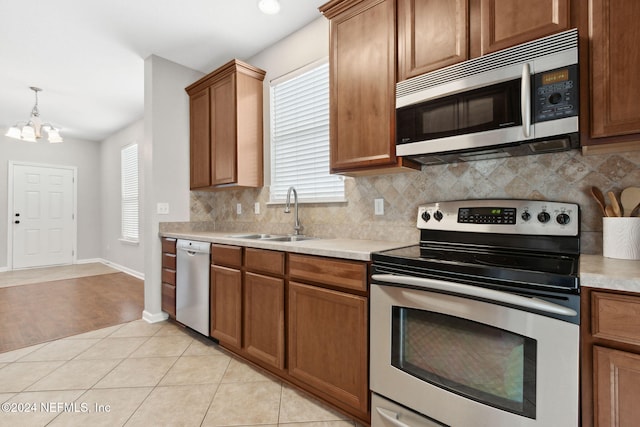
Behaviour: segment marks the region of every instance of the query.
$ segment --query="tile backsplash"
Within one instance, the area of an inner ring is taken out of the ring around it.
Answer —
[[[599,254],[602,250],[602,216],[590,193],[591,186],[596,185],[604,192],[612,189],[617,193],[627,186],[640,186],[640,151],[608,155],[584,156],[577,150],[566,152],[423,167],[422,171],[366,177],[345,178],[346,202],[327,204],[300,204],[299,215],[304,234],[328,238],[336,237],[395,241],[415,243],[420,237],[415,225],[418,206],[423,203],[448,200],[498,198],[532,199],[570,202],[579,204],[581,208],[582,253]],[[191,191],[191,223],[200,228],[238,232],[293,233],[293,215],[284,213],[283,205],[266,205],[269,199],[268,186],[260,189],[229,190],[212,192]],[[374,201],[378,198],[384,198],[384,216],[374,216]],[[260,202],[260,214],[254,214],[254,202]],[[242,214],[236,214],[237,203],[242,204]]]

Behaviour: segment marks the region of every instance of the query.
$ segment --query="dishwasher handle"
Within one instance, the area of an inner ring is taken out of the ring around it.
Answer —
[[[176,244],[176,249],[185,253],[191,256],[195,256],[197,254],[210,254],[211,249],[211,245],[209,242],[205,242],[179,239]]]

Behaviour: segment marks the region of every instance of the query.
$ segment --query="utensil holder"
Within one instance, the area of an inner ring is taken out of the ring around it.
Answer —
[[[603,217],[603,253],[604,257],[620,259],[635,260],[640,260],[640,217]]]

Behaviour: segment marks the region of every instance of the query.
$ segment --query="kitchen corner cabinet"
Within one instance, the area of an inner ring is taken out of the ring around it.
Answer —
[[[189,97],[190,113],[190,186],[192,190],[207,190],[231,187],[261,187],[263,182],[263,89],[264,71],[238,60],[234,59],[186,88]]]
[[[398,0],[398,63],[399,81],[476,57],[565,30],[570,28],[570,0],[543,0],[533,2],[529,0]]]
[[[210,292],[210,336],[218,340],[221,344],[238,349],[242,348],[242,247],[212,244],[211,251]]]
[[[607,426],[636,426],[640,417],[640,407],[637,403],[637,399],[640,394],[640,294],[612,291],[582,287],[581,300],[582,383],[582,427]]]
[[[330,20],[330,173],[356,175],[392,172],[408,167],[414,169],[421,168],[415,162],[395,156],[395,94],[396,72],[396,0],[334,0],[320,7],[320,11]]]
[[[161,281],[162,285],[161,296],[161,310],[168,313],[171,318],[175,319],[176,313],[176,244],[177,240],[174,238],[161,238],[161,248],[162,254],[161,269]]]
[[[636,150],[640,149],[640,109],[637,104],[640,97],[640,83],[636,70],[640,69],[640,54],[637,49],[640,44],[640,30],[637,23],[640,19],[640,2],[634,1],[615,2],[608,0],[579,0],[580,22],[579,26],[581,47],[580,65],[581,91],[581,143],[585,154],[602,152]]]
[[[295,254],[289,254],[288,327],[288,370],[290,375],[312,391],[320,394],[337,406],[361,419],[368,419],[369,396],[368,383],[368,342],[367,263]]]

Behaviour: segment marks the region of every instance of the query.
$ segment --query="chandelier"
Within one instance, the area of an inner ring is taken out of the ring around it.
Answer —
[[[58,129],[53,126],[49,123],[43,123],[40,117],[38,106],[38,93],[43,89],[33,86],[29,88],[35,92],[35,104],[31,112],[30,120],[26,122],[20,122],[9,128],[5,136],[25,141],[36,142],[36,140],[42,138],[42,131],[47,132],[48,140],[51,143],[59,143],[63,141]]]

